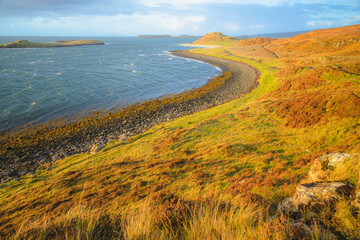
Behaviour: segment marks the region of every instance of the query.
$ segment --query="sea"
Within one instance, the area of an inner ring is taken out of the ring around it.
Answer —
[[[197,88],[205,84],[212,78],[220,74],[221,69],[202,62],[170,55],[169,51],[190,49],[180,44],[192,42],[192,39],[139,39],[135,37],[89,37],[85,38],[73,37],[0,37],[0,44],[24,39],[35,42],[55,42],[61,40],[86,39],[94,39],[104,41],[105,45],[56,48],[0,49],[0,131],[6,131],[16,128],[21,128],[25,125],[38,124],[57,118],[64,118],[80,114],[87,111],[111,109],[152,99],[160,98],[167,95],[180,93],[190,89]]]

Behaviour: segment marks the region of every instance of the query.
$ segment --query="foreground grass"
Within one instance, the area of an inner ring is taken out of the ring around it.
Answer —
[[[345,199],[336,205],[337,212],[331,215],[325,209],[320,221],[312,221],[315,231],[312,235],[301,234],[295,230],[293,222],[283,217],[271,221],[269,216],[274,215],[278,201],[293,195],[297,183],[304,182],[313,159],[322,154],[332,152],[346,152],[356,155],[360,150],[360,122],[357,101],[360,92],[358,76],[315,63],[312,69],[266,56],[251,59],[232,55],[229,48],[199,49],[193,51],[209,55],[241,61],[256,67],[262,72],[259,87],[242,98],[217,107],[156,126],[144,133],[133,137],[127,142],[112,142],[95,155],[81,154],[57,161],[51,170],[42,170],[33,175],[28,175],[0,187],[0,231],[3,237],[47,239],[262,239],[289,239],[294,238],[329,239],[329,229],[347,238],[359,238],[360,221],[358,212]],[[359,180],[359,165],[350,161],[344,168],[335,171],[331,179],[347,181],[357,185]]]

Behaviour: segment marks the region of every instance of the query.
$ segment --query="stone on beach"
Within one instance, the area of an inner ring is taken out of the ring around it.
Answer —
[[[104,146],[102,144],[98,143],[99,144],[95,144],[91,147],[90,151],[90,154],[94,154],[100,151]]]
[[[124,142],[128,140],[130,138],[125,134],[123,134],[119,136],[118,141],[119,142]]]

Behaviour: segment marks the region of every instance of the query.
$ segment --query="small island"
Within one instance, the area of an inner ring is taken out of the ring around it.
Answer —
[[[58,41],[54,43],[43,43],[31,42],[27,40],[19,40],[15,42],[11,42],[6,44],[0,44],[0,48],[42,48],[63,47],[81,46],[88,45],[104,45],[104,42],[96,40],[86,39],[88,40],[74,40]]]

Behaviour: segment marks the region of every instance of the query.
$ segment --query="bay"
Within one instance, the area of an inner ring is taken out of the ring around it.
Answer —
[[[89,110],[108,109],[164,96],[169,94],[180,93],[190,89],[200,87],[213,77],[220,74],[220,69],[208,64],[187,59],[171,56],[168,51],[190,49],[179,44],[192,42],[188,39],[139,39],[135,37],[87,37],[86,39],[95,39],[103,41],[106,45],[57,48],[17,49],[0,49],[0,131],[4,131],[27,124],[34,124],[41,123],[54,118],[61,118]],[[0,43],[5,43],[23,39],[36,42],[53,42],[61,40],[83,39],[78,37],[0,37]]]

